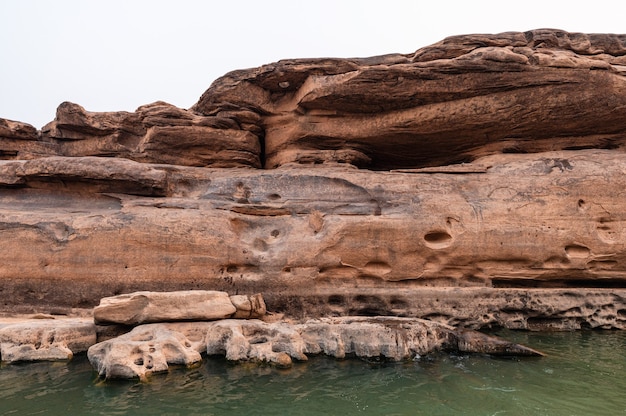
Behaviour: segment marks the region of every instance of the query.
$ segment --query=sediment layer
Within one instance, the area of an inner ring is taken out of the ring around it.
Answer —
[[[200,289],[228,291],[229,295],[263,293],[269,309],[300,317],[347,314],[428,317],[455,325],[530,328],[625,328],[626,246],[624,191],[626,184],[626,35],[582,34],[545,29],[519,33],[456,36],[409,54],[357,59],[288,60],[248,70],[234,71],[215,81],[189,111],[161,102],[140,107],[136,112],[92,113],[71,102],[60,105],[55,120],[40,130],[23,123],[0,119],[0,290],[3,310],[64,313],[76,307],[93,308],[102,297],[142,290],[162,291]]]

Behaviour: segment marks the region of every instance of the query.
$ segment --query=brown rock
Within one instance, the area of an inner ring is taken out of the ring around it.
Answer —
[[[0,160],[7,159],[29,159],[57,154],[57,150],[54,144],[39,141],[39,133],[36,128],[29,124],[0,118]]]
[[[98,324],[116,324],[133,325],[154,322],[189,321],[195,320],[202,321],[227,318],[235,313],[236,309],[231,302],[227,293],[215,291],[188,291],[166,292],[149,292],[145,291],[100,299],[100,303],[94,310],[94,321]]]
[[[495,325],[524,328],[559,325],[626,328],[624,289],[614,289],[626,279],[625,214],[618,189],[624,188],[624,153],[613,150],[579,150],[537,154],[492,156],[477,162],[456,167],[398,172],[375,172],[344,167],[288,168],[273,170],[203,170],[179,167],[170,169],[127,161],[91,163],[95,170],[110,166],[110,177],[118,177],[117,168],[129,174],[121,183],[146,183],[145,189],[154,189],[154,195],[117,187],[127,194],[101,194],[93,180],[74,186],[58,165],[57,173],[44,181],[41,173],[18,176],[20,180],[0,189],[0,254],[3,297],[9,309],[26,305],[95,306],[101,297],[141,290],[165,291],[197,288],[235,293],[263,293],[270,310],[301,316],[323,314],[394,314],[410,316],[440,316],[450,324]],[[9,168],[23,170],[23,161],[7,161],[0,165],[1,177],[18,178]],[[470,287],[488,289],[486,300]],[[427,287],[447,288],[436,295]],[[34,164],[43,172],[45,158]],[[75,159],[84,169],[91,164]],[[546,306],[536,309],[532,299]],[[428,308],[420,299],[428,297]]]
[[[316,354],[322,353],[337,358],[344,358],[350,355],[363,358],[382,358],[395,361],[412,359],[429,353],[447,348],[453,338],[453,331],[451,327],[433,322],[419,319],[388,317],[354,317],[324,318],[307,322],[298,327],[307,346],[306,352]]]
[[[192,109],[205,114],[214,114],[226,103],[233,103],[264,115],[266,167],[273,168],[292,162],[303,163],[344,162],[376,170],[427,167],[470,161],[494,153],[521,153],[574,148],[615,148],[624,146],[626,114],[613,110],[626,105],[625,56],[626,35],[590,35],[543,29],[522,33],[512,32],[494,35],[472,35],[453,37],[409,55],[394,55],[364,59],[287,60],[253,69],[233,72],[217,80]]]
[[[626,240],[624,126],[625,35],[587,35],[540,29],[530,32],[452,37],[412,54],[356,59],[287,60],[249,70],[232,72],[214,83],[190,111],[159,102],[141,107],[134,113],[91,113],[73,104],[62,104],[55,120],[34,137],[31,129],[5,125],[7,149],[0,164],[0,292],[8,310],[93,307],[100,298],[119,293],[192,289],[220,290],[229,293],[263,293],[269,309],[295,317],[346,314],[415,316],[474,327],[498,325],[514,328],[626,328]],[[244,165],[277,169],[227,169]]]
[[[158,102],[140,107],[136,112],[89,112],[77,104],[65,102],[58,107],[55,120],[42,128],[42,141],[54,144],[58,155],[75,157],[84,156],[112,156],[126,158],[146,163],[161,163],[190,166],[237,167],[245,166],[260,167],[260,144],[258,136],[241,128],[238,122],[232,118],[215,116],[207,117],[184,110],[163,102]]]
[[[508,356],[543,356],[544,354],[531,348],[502,339],[475,331],[459,330],[455,330],[455,336],[457,343],[457,348],[459,352],[479,353]]]

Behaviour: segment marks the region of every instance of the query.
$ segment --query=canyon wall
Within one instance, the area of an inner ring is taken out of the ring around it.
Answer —
[[[391,315],[429,318],[456,325],[541,329],[626,328],[626,35],[582,34],[545,29],[519,33],[455,36],[411,54],[352,59],[285,60],[253,69],[234,71],[215,81],[190,110],[159,102],[143,106],[133,112],[92,113],[73,103],[60,104],[55,119],[39,131],[26,123],[0,119],[0,289],[2,310],[59,313],[95,306],[101,297],[140,290],[212,289],[237,294],[263,293],[268,309],[295,317],[337,315]]]

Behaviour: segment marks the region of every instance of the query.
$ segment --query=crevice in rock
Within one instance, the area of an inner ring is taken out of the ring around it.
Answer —
[[[594,279],[560,279],[540,280],[536,279],[502,278],[492,278],[492,286],[495,288],[544,288],[548,289],[571,288],[608,288],[626,288],[626,278]]]

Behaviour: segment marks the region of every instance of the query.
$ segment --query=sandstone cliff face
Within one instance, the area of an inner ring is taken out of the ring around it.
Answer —
[[[188,111],[161,102],[141,107],[134,113],[89,113],[76,104],[62,103],[54,120],[40,131],[23,123],[0,119],[0,280],[4,309],[93,307],[101,297],[138,290],[207,289],[249,294],[263,292],[268,308],[298,315],[383,314],[437,318],[448,323],[472,326],[497,325],[519,328],[626,327],[626,153],[626,35],[587,35],[540,29],[530,32],[452,37],[412,54],[358,59],[288,60],[254,69],[232,72],[217,80]]]

